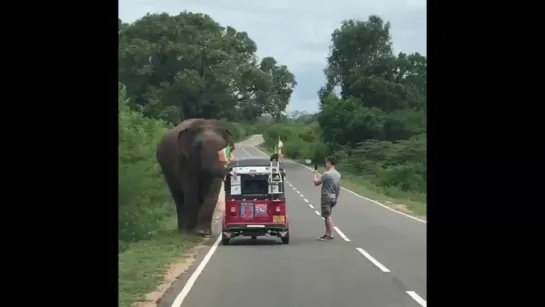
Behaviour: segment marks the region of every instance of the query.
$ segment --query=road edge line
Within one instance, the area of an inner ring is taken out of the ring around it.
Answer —
[[[178,294],[175,299],[171,305],[171,307],[180,307],[187,296],[189,292],[192,288],[197,279],[204,269],[217,249],[222,237],[221,233],[208,252],[200,263],[196,269],[189,278],[182,289]]]

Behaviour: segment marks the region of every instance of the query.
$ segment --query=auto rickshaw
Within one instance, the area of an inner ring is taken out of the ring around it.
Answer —
[[[286,206],[286,200],[284,192],[284,179],[286,175],[279,162],[272,159],[260,159],[253,158],[234,161],[228,164],[228,173],[225,179],[225,212],[222,227],[222,245],[228,245],[231,239],[240,236],[248,236],[255,240],[260,236],[275,236],[280,238],[283,244],[289,244],[289,224]]]

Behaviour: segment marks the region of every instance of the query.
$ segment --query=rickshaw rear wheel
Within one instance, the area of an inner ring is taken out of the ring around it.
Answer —
[[[230,238],[225,236],[225,235],[222,234],[222,245],[229,245],[230,239]]]
[[[284,245],[285,244],[289,244],[290,237],[289,236],[289,232],[285,235],[287,236],[281,237],[281,240]]]

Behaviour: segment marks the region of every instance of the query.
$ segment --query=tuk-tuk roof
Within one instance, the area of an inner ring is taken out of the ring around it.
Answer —
[[[234,167],[270,167],[271,163],[269,159],[259,158],[249,158],[247,159],[241,159],[233,161],[228,164],[228,169],[232,169]],[[281,166],[280,169],[284,169]]]

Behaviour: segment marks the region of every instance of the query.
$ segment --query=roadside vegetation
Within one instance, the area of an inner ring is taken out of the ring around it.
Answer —
[[[390,25],[377,16],[370,16],[367,21],[346,20],[342,22],[341,27],[332,33],[331,50],[325,70],[326,83],[318,93],[320,104],[318,114],[294,114],[278,123],[269,124],[263,133],[266,143],[264,147],[270,151],[280,138],[284,144],[285,156],[296,160],[311,159],[322,166],[325,157],[332,154],[339,159],[338,167],[343,175],[343,186],[365,196],[388,204],[398,210],[421,216],[426,216],[426,120],[427,58],[419,54],[394,54],[391,47]]]
[[[279,65],[273,57],[258,59],[255,55],[257,46],[246,34],[229,27],[222,27],[207,15],[184,12],[175,16],[164,14],[146,16],[130,25],[119,20],[119,198],[118,202],[119,214],[118,226],[119,238],[119,306],[128,307],[139,301],[143,301],[147,293],[153,292],[162,281],[165,269],[173,262],[180,260],[190,248],[201,241],[197,238],[183,236],[177,232],[175,212],[171,197],[161,175],[155,156],[156,145],[167,130],[187,118],[215,118],[225,120],[237,141],[263,130],[255,121],[266,112],[272,119],[279,119],[285,110],[296,82],[286,66]]]

